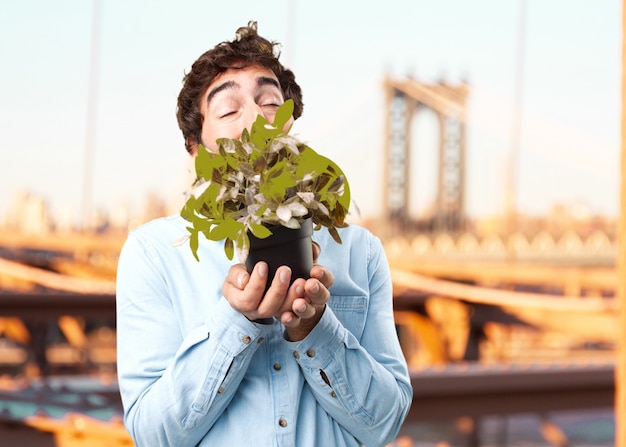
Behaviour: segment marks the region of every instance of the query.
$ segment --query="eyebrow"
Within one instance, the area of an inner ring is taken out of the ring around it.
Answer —
[[[237,88],[240,86],[231,80],[223,83],[217,86],[210,91],[207,96],[207,105],[216,94],[224,90]],[[276,79],[269,77],[265,76],[261,76],[257,78],[257,86],[262,87],[268,85],[273,86],[280,90],[280,85]]]
[[[227,81],[217,86],[211,90],[207,96],[207,104],[210,103],[211,99],[218,93],[221,91],[228,89],[232,89],[236,87],[237,85],[234,81],[230,80],[232,81]]]
[[[274,86],[280,90],[280,86],[277,80],[273,78],[269,77],[262,76],[258,78],[257,79],[257,85],[260,87],[267,85],[269,85]]]

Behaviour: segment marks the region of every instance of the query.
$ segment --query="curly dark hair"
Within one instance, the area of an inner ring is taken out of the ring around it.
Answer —
[[[190,72],[183,77],[183,86],[178,96],[177,109],[177,120],[184,137],[187,151],[191,152],[196,143],[202,143],[201,136],[203,117],[200,111],[200,102],[203,94],[216,76],[232,68],[243,68],[253,65],[257,65],[270,69],[276,76],[280,84],[285,99],[293,99],[294,103],[293,118],[297,119],[302,114],[303,106],[301,89],[295,80],[295,76],[292,71],[286,68],[279,62],[280,50],[280,44],[274,41],[270,41],[258,35],[256,21],[250,21],[247,26],[238,28],[235,40],[222,42],[200,56],[193,64]]]

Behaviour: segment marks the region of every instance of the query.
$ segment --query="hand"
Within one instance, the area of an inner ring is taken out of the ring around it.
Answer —
[[[291,341],[298,341],[305,338],[320,320],[324,312],[326,304],[330,297],[329,289],[332,285],[334,281],[334,276],[330,271],[316,263],[321,251],[319,245],[313,242],[313,256],[315,264],[311,270],[310,275],[312,277],[306,280],[302,279],[296,280],[289,290],[287,302],[291,304],[291,309],[282,312],[278,317],[285,327],[287,337]]]
[[[291,277],[290,267],[282,266],[278,268],[270,286],[264,296],[268,273],[268,265],[264,262],[259,262],[255,266],[251,274],[249,274],[244,264],[237,264],[231,267],[222,287],[222,293],[232,307],[252,321],[272,318],[281,312],[285,305]]]
[[[282,266],[277,269],[275,276],[267,293],[263,296],[267,279],[268,268],[266,262],[258,262],[250,275],[243,264],[238,264],[231,267],[222,287],[223,294],[232,307],[252,321],[276,317],[285,325],[287,334],[290,340],[295,341],[303,339],[315,326],[323,314],[326,304],[330,297],[329,289],[334,281],[334,276],[330,271],[315,263],[321,251],[318,244],[313,243],[313,258],[315,264],[311,270],[309,279],[297,278],[290,287],[291,270],[288,266]]]

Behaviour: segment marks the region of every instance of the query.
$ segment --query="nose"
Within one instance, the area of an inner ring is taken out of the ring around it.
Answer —
[[[262,107],[252,100],[245,109],[245,127],[249,129],[254,121],[255,121],[259,115],[266,119],[270,124],[273,123],[275,116],[275,110],[270,107]]]
[[[245,127],[249,129],[254,121],[256,121],[258,115],[260,115],[267,119],[267,118],[264,114],[263,109],[259,105],[252,101],[246,108],[245,117]]]

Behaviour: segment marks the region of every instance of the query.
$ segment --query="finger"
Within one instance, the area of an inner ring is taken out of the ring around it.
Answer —
[[[230,268],[228,273],[224,281],[223,286],[223,294],[226,295],[230,294],[226,291],[239,291],[243,290],[248,283],[250,278],[250,276],[248,272],[243,264],[236,264]]]
[[[305,296],[308,302],[309,302],[313,305],[317,306],[325,304],[329,301],[330,297],[330,292],[321,282],[313,278],[308,280],[305,284]]]
[[[292,308],[294,314],[301,319],[307,319],[312,318],[315,314],[315,306],[308,303],[306,299],[300,298],[294,300]]]
[[[291,269],[287,266],[280,266],[276,271],[272,282],[265,295],[259,307],[259,313],[266,315],[273,316],[280,311],[286,298],[291,280]]]
[[[305,292],[305,279],[301,278],[296,278],[290,286],[287,292],[286,297],[283,303],[281,308],[279,309],[278,314],[285,312],[292,312],[293,303],[295,299],[302,298],[306,299]]]
[[[263,296],[267,274],[267,265],[264,263],[258,263],[253,270],[252,274],[248,274],[244,267],[240,265],[232,266],[222,286],[222,292],[224,296],[233,308],[247,317],[252,319],[256,318],[255,313]]]
[[[300,323],[300,318],[291,311],[287,311],[282,313],[281,313],[279,317],[280,322],[286,327],[297,327]]]
[[[332,272],[324,267],[320,265],[314,265],[310,272],[310,276],[323,284],[325,288],[330,289],[334,282],[334,276]]]
[[[312,248],[313,262],[316,263],[321,253],[321,249],[320,245],[316,242],[313,241],[312,244]]]
[[[244,289],[249,290],[260,291],[264,291],[268,278],[268,267],[266,263],[261,261],[257,263],[254,267],[252,272],[249,276],[247,283],[245,283]],[[245,279],[242,274],[240,279]]]

